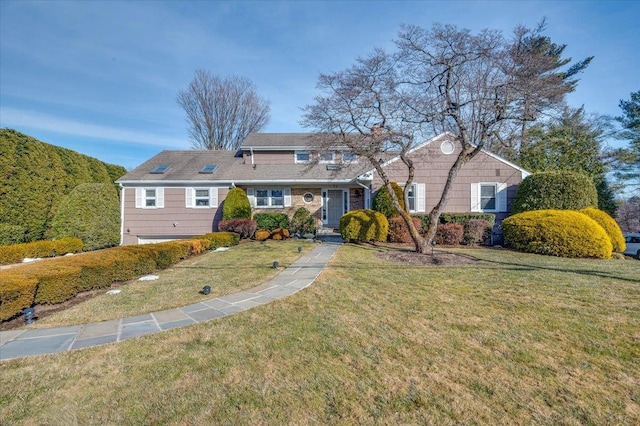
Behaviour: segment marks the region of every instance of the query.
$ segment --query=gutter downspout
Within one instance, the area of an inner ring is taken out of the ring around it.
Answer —
[[[121,206],[121,218],[120,246],[122,246],[124,241],[124,210],[125,202],[124,204],[125,194],[125,187],[121,184],[119,184],[121,191],[120,190]]]
[[[253,167],[254,164],[254,154],[253,149],[254,148],[250,147],[251,159],[251,163]]]

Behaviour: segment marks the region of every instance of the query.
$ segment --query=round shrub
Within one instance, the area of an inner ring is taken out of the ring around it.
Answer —
[[[389,226],[388,221],[384,214],[373,210],[363,209],[349,212],[342,216],[339,223],[339,229],[343,240],[350,242],[369,242],[374,241],[385,242],[387,238]]]
[[[120,239],[120,204],[117,192],[112,184],[100,183],[89,183],[77,186],[64,200],[58,209],[52,221],[51,233],[54,238],[73,237],[80,238],[83,242],[83,250],[90,250],[119,245]]]
[[[436,233],[434,237],[436,244],[441,245],[458,245],[462,244],[464,235],[464,225],[457,223],[447,223],[443,224],[438,224],[436,229]]]
[[[471,219],[464,224],[464,244],[471,245],[489,244],[491,240],[492,229],[493,227],[489,221],[481,219]]]
[[[516,193],[511,210],[512,214],[528,211],[549,209],[568,210],[577,210],[598,205],[597,190],[592,180],[588,176],[578,173],[566,171],[534,173],[522,181]]]
[[[612,254],[612,244],[604,229],[595,221],[586,215],[576,211],[564,210],[537,210],[539,211],[524,212],[508,217],[502,222],[502,226],[506,243],[517,251],[572,258],[610,258]]]
[[[372,209],[382,213],[388,218],[399,216],[399,213],[393,205],[391,196],[385,184],[376,193],[372,201]],[[402,209],[406,209],[404,202],[404,194],[402,188],[395,182],[390,182],[391,185]]]
[[[251,206],[246,193],[243,189],[237,187],[230,189],[222,205],[223,215],[223,220],[238,219],[251,219]]]
[[[255,233],[258,226],[255,220],[247,219],[231,219],[229,220],[223,220],[218,223],[218,230],[222,232],[232,232],[238,234],[240,237],[240,239],[248,239],[253,237]]]
[[[308,209],[301,207],[296,210],[292,218],[290,225],[290,229],[293,233],[301,235],[310,234],[315,233],[316,229],[316,225],[315,220]]]
[[[412,243],[413,241],[409,232],[409,230],[402,217],[395,217],[388,219],[389,225],[388,241],[394,243]],[[416,229],[420,232],[422,225],[422,220],[416,217],[412,217],[412,220]]]
[[[289,228],[289,219],[287,214],[283,213],[257,213],[253,215],[253,219],[256,221],[258,229],[267,229],[272,231],[278,228]]]
[[[603,211],[595,208],[590,207],[579,211],[579,212],[585,214],[595,221],[605,230],[611,241],[613,248],[613,252],[623,252],[626,246],[625,239],[619,226],[615,220],[610,215]]]

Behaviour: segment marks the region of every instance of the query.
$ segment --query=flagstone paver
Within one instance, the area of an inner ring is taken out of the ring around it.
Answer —
[[[179,308],[113,320],[76,326],[39,329],[31,329],[27,326],[20,330],[0,331],[0,360],[61,352],[122,341],[152,333],[190,325],[223,317],[262,305],[292,294],[311,285],[324,268],[335,252],[340,244],[326,242],[315,246],[273,279],[248,290],[211,299]]]

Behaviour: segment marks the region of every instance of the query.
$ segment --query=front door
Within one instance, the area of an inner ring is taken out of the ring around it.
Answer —
[[[322,195],[325,195],[326,221],[326,225],[330,227],[338,227],[340,218],[344,214],[345,210],[344,205],[344,199],[345,197],[343,189],[329,189]]]

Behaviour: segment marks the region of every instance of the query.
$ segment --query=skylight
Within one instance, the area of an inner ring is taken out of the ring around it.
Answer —
[[[200,171],[200,173],[207,174],[211,174],[217,169],[217,165],[213,164],[207,164],[209,165],[205,165]]]
[[[155,174],[163,174],[171,167],[167,164],[162,164],[157,166],[150,171],[150,173]]]

